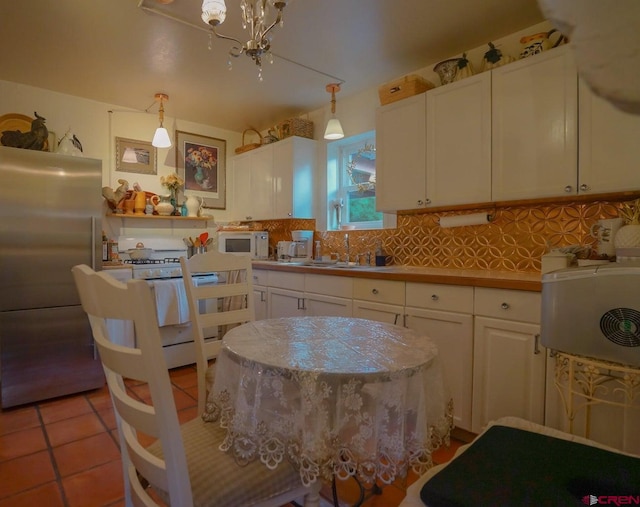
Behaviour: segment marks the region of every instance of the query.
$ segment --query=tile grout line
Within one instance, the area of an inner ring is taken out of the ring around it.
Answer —
[[[59,491],[62,501],[64,507],[69,507],[68,500],[62,482],[62,477],[58,468],[58,465],[53,452],[53,448],[41,413],[40,404],[36,404],[35,407],[44,436],[50,461],[56,478],[55,481]]]

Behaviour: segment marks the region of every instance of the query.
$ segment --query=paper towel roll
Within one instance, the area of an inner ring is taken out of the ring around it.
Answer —
[[[486,224],[490,222],[490,215],[483,213],[472,214],[453,216],[440,217],[440,227],[444,228],[459,227],[461,226],[478,225]]]

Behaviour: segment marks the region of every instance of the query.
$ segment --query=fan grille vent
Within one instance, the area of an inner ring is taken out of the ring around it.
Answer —
[[[616,308],[606,312],[601,318],[600,323],[600,328],[605,337],[613,343],[626,347],[640,347],[640,312],[636,310],[627,308]]]

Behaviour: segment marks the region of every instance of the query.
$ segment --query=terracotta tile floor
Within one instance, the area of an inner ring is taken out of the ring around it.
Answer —
[[[108,391],[106,386],[102,389],[6,410],[0,411],[0,507],[31,507],[35,506],[58,507],[91,507],[124,506],[121,464],[114,416]],[[197,416],[197,383],[194,366],[188,366],[170,371],[180,421],[185,422]],[[397,483],[384,488],[382,495],[373,495],[363,504],[367,507],[396,507],[403,497],[406,484]],[[339,483],[338,491],[341,499],[351,503],[357,496],[357,488],[347,482],[343,484]],[[451,447],[439,450],[433,458],[437,463],[447,461],[459,445],[460,441],[452,441]],[[149,396],[145,386],[130,384],[130,388],[143,399]],[[330,498],[331,488],[323,488],[323,496]],[[409,477],[409,484],[416,477]]]

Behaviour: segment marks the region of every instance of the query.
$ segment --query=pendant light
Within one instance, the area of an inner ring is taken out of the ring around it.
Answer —
[[[171,141],[169,135],[167,131],[163,126],[164,112],[163,101],[167,100],[169,99],[168,95],[161,93],[155,93],[155,100],[160,102],[159,113],[159,118],[160,124],[156,131],[152,141],[152,146],[159,148],[171,148]]]
[[[335,116],[335,103],[336,105],[335,93],[340,91],[340,84],[336,83],[333,83],[326,86],[326,91],[331,93],[331,110],[332,116],[327,125],[324,135],[324,139],[333,140],[341,139],[345,136],[339,120]]]

